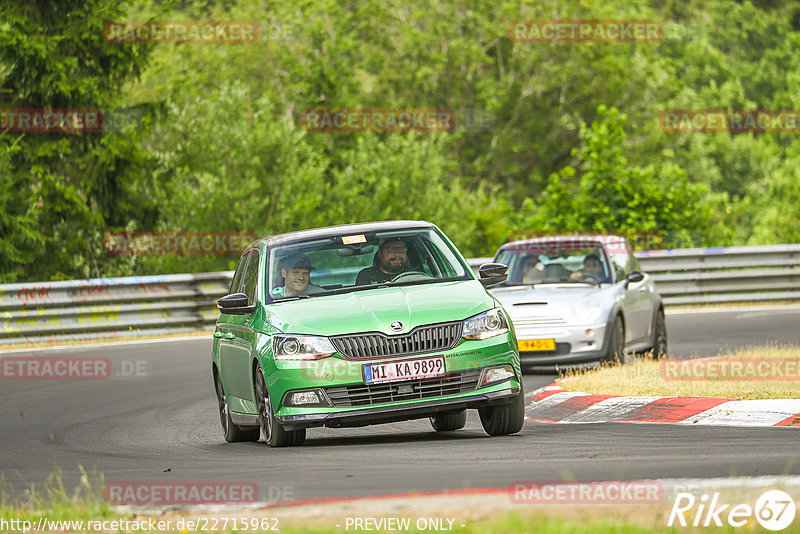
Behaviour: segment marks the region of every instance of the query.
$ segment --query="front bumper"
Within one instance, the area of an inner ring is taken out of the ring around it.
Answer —
[[[609,325],[603,322],[585,325],[558,327],[517,328],[517,336],[519,340],[544,339],[554,339],[556,344],[556,351],[520,351],[520,363],[523,370],[530,371],[551,371],[555,369],[597,367],[607,354],[607,332]]]
[[[355,427],[394,422],[429,417],[441,413],[458,411],[464,409],[473,409],[509,403],[523,390],[519,385],[513,385],[510,380],[507,388],[499,391],[478,392],[470,395],[462,395],[454,398],[417,402],[412,404],[379,406],[355,410],[340,411],[332,413],[277,416],[278,421],[288,430],[323,426],[335,428],[342,427]]]

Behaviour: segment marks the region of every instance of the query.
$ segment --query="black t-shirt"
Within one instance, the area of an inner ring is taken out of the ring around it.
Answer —
[[[359,272],[356,281],[356,285],[364,285],[384,283],[389,282],[403,271],[388,274],[383,272],[380,268],[375,266],[366,268]]]

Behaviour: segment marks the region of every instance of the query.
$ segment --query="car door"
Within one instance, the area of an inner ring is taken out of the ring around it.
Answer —
[[[630,335],[626,335],[626,341],[633,344],[640,343],[649,336],[652,318],[652,305],[653,291],[652,282],[646,273],[641,281],[628,283],[626,292],[626,317],[627,329]],[[641,268],[626,242],[620,251],[621,261],[625,261],[628,273],[639,271]]]
[[[223,336],[220,342],[220,365],[223,370],[223,382],[231,411],[239,413],[251,413],[255,411],[251,370],[251,350],[255,343],[253,326],[254,312],[242,315],[228,315],[222,332]],[[248,297],[248,307],[257,304],[257,293],[260,264],[260,255],[258,250],[254,249],[247,252],[240,263],[244,262],[241,278],[237,287],[232,286],[231,293],[245,293]]]
[[[626,243],[614,243],[610,254],[616,275],[616,282],[619,287],[619,296],[625,322],[625,338],[626,344],[637,343],[646,333],[648,328],[647,319],[642,315],[643,306],[646,296],[642,290],[643,285],[647,286],[644,281],[636,283],[626,283],[626,275],[636,269],[632,260],[635,260],[629,250]]]
[[[629,263],[633,271],[641,272],[645,277],[639,282],[629,284],[629,291],[634,292],[630,299],[632,300],[639,337],[633,341],[639,343],[643,343],[649,347],[652,335],[652,331],[654,316],[657,306],[657,298],[654,284],[651,276],[643,272],[640,265],[634,254],[630,253]]]

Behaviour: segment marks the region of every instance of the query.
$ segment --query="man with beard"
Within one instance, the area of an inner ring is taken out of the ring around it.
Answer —
[[[356,285],[368,285],[388,282],[401,273],[405,271],[408,263],[407,252],[407,247],[405,243],[398,239],[391,239],[381,244],[373,260],[374,265],[359,272],[356,281]]]

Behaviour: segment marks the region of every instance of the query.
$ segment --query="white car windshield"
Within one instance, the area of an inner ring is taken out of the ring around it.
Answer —
[[[557,246],[542,247],[531,246],[502,250],[496,261],[508,265],[509,275],[504,285],[542,284],[551,283],[607,283],[611,281],[611,271],[607,257],[601,247],[587,247]]]

